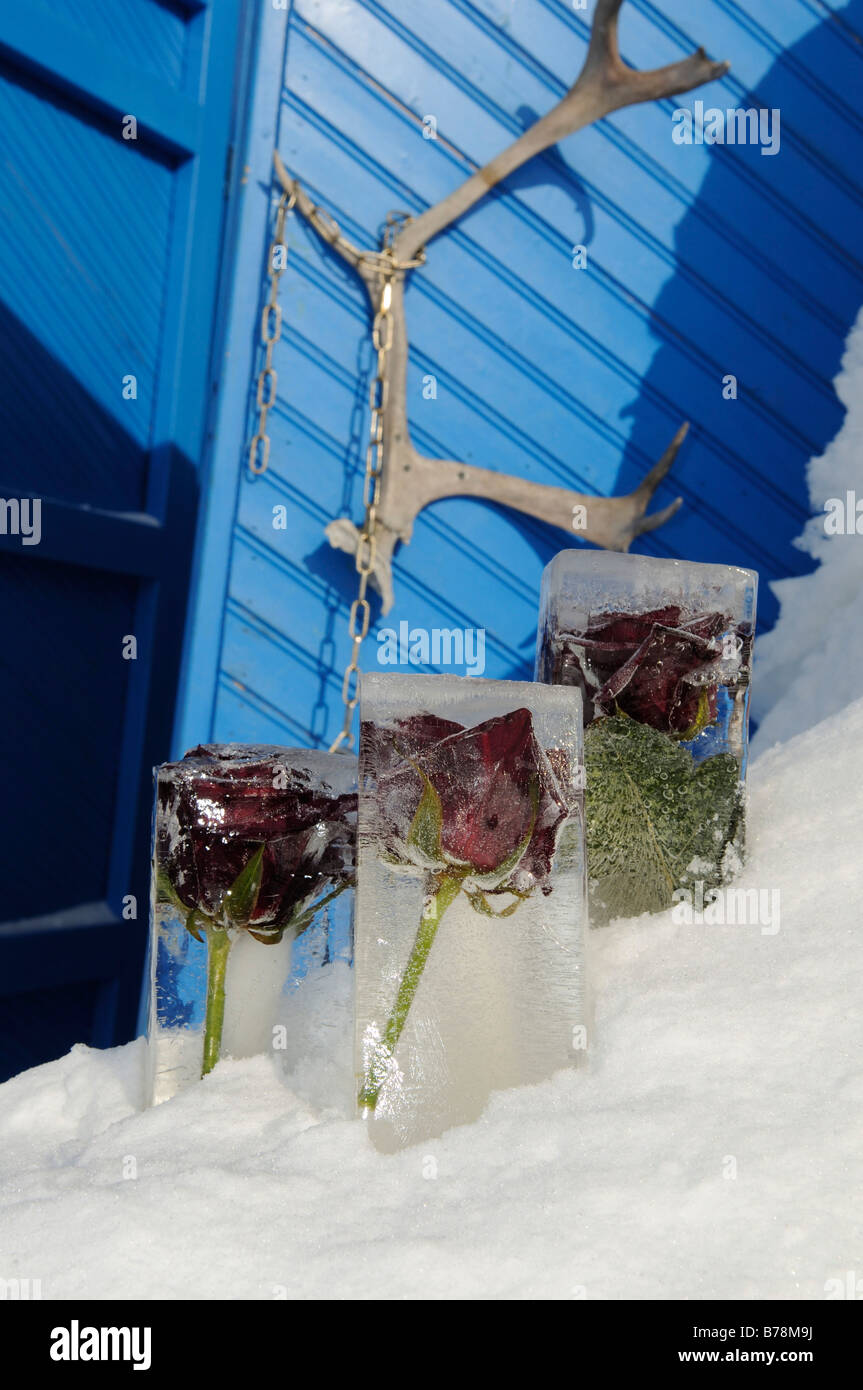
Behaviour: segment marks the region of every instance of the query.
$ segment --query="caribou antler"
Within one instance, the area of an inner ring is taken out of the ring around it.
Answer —
[[[606,549],[625,551],[637,536],[663,525],[680,507],[682,498],[649,517],[645,512],[654,492],[671,467],[689,426],[683,425],[658,463],[634,492],[624,497],[602,498],[535,483],[475,466],[425,457],[412,445],[407,414],[408,343],[404,299],[405,267],[416,260],[428,243],[519,167],[560,140],[621,107],[683,93],[725,74],[730,64],[710,61],[702,48],[685,60],[644,73],[628,67],[620,58],[617,30],[622,0],[597,0],[587,55],[579,78],[557,105],[500,154],[440,202],[404,224],[393,240],[392,251],[399,268],[392,280],[392,343],[389,355],[389,380],[384,412],[384,465],[378,509],[375,582],[383,597],[383,611],[388,613],[393,601],[391,562],[396,541],[409,542],[416,516],[429,503],[450,496],[477,496],[498,502],[573,533],[573,514],[581,509],[580,537]],[[364,281],[374,312],[379,306],[384,282],[381,258],[361,251],[338,232],[286,171],[277,151],[273,156],[277,173],[285,190],[295,195],[297,209]],[[335,547],[355,553],[360,532],[344,517],[327,526],[327,537]]]

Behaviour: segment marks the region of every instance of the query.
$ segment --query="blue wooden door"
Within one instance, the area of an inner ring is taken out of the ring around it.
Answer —
[[[0,494],[0,587],[3,628],[3,922],[0,935],[0,1077],[59,1054],[77,1040],[104,1045],[133,1035],[146,930],[151,767],[168,755],[198,501],[198,473],[212,388],[211,366],[229,153],[255,14],[239,0],[28,0],[0,11]]]
[[[409,411],[415,440],[421,450],[604,496],[632,489],[686,418],[694,427],[657,506],[682,493],[685,507],[672,524],[635,546],[643,552],[755,566],[762,574],[761,621],[771,623],[778,607],[768,583],[807,567],[793,541],[808,516],[805,464],[836,434],[843,413],[832,387],[847,332],[863,299],[863,134],[858,99],[863,77],[863,1],[626,0],[619,27],[624,58],[641,69],[680,59],[701,44],[733,65],[727,77],[680,100],[724,108],[781,110],[781,148],[774,157],[753,146],[677,145],[672,138],[673,101],[624,110],[570,138],[524,169],[429,247],[427,265],[412,275],[407,297],[411,347]],[[243,243],[234,270],[232,355],[213,464],[175,750],[207,737],[326,744],[339,729],[341,672],[349,651],[345,619],[355,580],[352,563],[323,540],[324,525],[337,515],[360,516],[369,350],[367,304],[354,275],[295,214],[289,224],[290,263],[282,282],[285,326],[276,357],[279,381],[269,472],[253,479],[242,463],[253,425],[254,348],[272,209],[267,193],[273,139],[288,167],[359,245],[375,246],[388,209],[417,212],[444,196],[562,97],[583,62],[593,6],[538,0],[293,0],[287,16],[270,13],[267,53],[257,91],[262,110],[244,155],[251,171]],[[427,509],[395,564],[396,607],[383,626],[486,628],[488,677],[524,677],[532,667],[540,570],[567,536],[513,513],[475,501],[452,499]],[[588,269],[573,268],[576,245],[587,247]],[[736,400],[722,390],[728,376],[738,380]],[[374,664],[379,619],[365,657]],[[282,506],[288,526],[272,524]]]

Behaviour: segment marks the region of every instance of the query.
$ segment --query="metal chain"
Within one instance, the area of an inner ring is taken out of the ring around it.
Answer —
[[[328,750],[333,753],[344,743],[348,749],[353,745],[352,721],[359,697],[359,653],[369,628],[371,611],[367,593],[368,583],[375,567],[377,541],[377,515],[384,461],[384,415],[388,397],[387,357],[393,343],[393,321],[391,310],[393,281],[396,273],[396,262],[390,246],[386,246],[380,297],[372,328],[372,342],[377,355],[375,374],[369,385],[370,427],[366,456],[363,494],[364,522],[357,543],[355,562],[359,579],[357,596],[352,603],[349,615],[348,631],[352,644],[351,654],[343,676],[342,699],[344,706],[343,727]]]
[[[287,216],[297,201],[297,191],[283,192],[278,204],[274,237],[268,252],[269,297],[262,310],[260,337],[265,351],[264,364],[257,378],[256,404],[258,412],[257,430],[250,443],[248,457],[249,468],[252,474],[260,475],[266,472],[269,464],[271,442],[267,430],[268,413],[276,401],[278,376],[272,364],[275,346],[281,337],[282,313],[278,297],[280,279],[286,268],[288,250],[285,238],[285,227]],[[279,266],[275,265],[277,249],[283,252]]]
[[[353,745],[352,721],[359,698],[359,652],[370,627],[371,609],[366,590],[375,568],[377,540],[377,515],[384,464],[384,424],[388,393],[387,357],[393,345],[394,325],[391,309],[395,277],[426,262],[424,248],[412,259],[402,262],[397,259],[393,245],[398,231],[412,219],[406,213],[388,213],[381,251],[358,251],[343,235],[336,219],[319,205],[310,205],[304,195],[300,210],[322,239],[336,248],[347,260],[377,274],[381,289],[372,327],[372,343],[377,356],[375,374],[369,385],[370,427],[366,454],[363,496],[364,518],[357,544],[355,560],[359,589],[350,609],[348,625],[351,654],[343,676],[342,697],[345,712],[342,729],[330,746],[329,752]],[[264,364],[257,379],[258,428],[249,445],[248,464],[253,475],[263,474],[269,465],[270,441],[266,428],[268,413],[276,401],[277,375],[272,365],[274,347],[281,337],[282,315],[278,297],[280,279],[286,267],[287,247],[284,238],[286,217],[298,200],[300,186],[291,179],[278,204],[274,241],[270,244],[268,268],[271,289],[261,317],[261,342],[265,350]],[[279,266],[274,265],[277,247],[285,253]]]
[[[402,272],[422,266],[426,260],[425,248],[421,249],[414,258],[406,261],[396,261],[393,248],[396,232],[412,220],[409,214],[391,211],[387,216],[382,251],[360,251],[343,235],[340,225],[330,212],[316,204],[305,204],[302,209],[303,214],[324,241],[336,248],[344,258],[354,264],[376,269],[383,275],[393,272]]]

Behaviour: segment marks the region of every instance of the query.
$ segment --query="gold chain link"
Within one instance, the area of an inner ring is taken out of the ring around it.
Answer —
[[[377,540],[377,515],[384,464],[384,424],[388,393],[387,357],[393,345],[394,325],[391,309],[395,276],[424,264],[426,250],[422,249],[410,261],[398,262],[394,249],[395,233],[411,218],[399,213],[389,213],[381,251],[357,252],[343,236],[335,217],[315,204],[308,208],[304,199],[302,212],[321,237],[364,268],[375,270],[381,281],[380,295],[372,327],[372,341],[376,356],[376,371],[369,388],[370,423],[363,492],[364,521],[358,540],[355,560],[359,589],[349,611],[348,634],[353,648],[343,676],[342,697],[345,712],[343,726],[328,750],[333,753],[343,744],[349,749],[353,743],[352,721],[359,697],[359,652],[370,627],[371,609],[366,589],[375,568]],[[278,205],[274,239],[269,248],[268,271],[271,289],[261,317],[261,342],[265,350],[264,363],[257,380],[256,403],[258,411],[258,428],[250,443],[248,461],[250,472],[258,476],[267,470],[271,444],[266,428],[269,411],[275,403],[278,377],[272,363],[274,348],[281,336],[282,316],[278,298],[280,278],[286,267],[287,245],[284,239],[286,217],[297,201],[300,186],[293,180],[290,189],[283,192]],[[283,263],[277,267],[274,263],[277,248],[284,248]]]
[[[262,310],[260,338],[265,351],[264,364],[257,378],[256,405],[258,412],[257,430],[250,443],[247,463],[252,474],[260,475],[266,472],[269,464],[271,442],[267,430],[268,413],[276,401],[278,378],[272,362],[275,345],[281,337],[282,313],[278,298],[280,278],[286,268],[288,250],[285,238],[285,227],[287,216],[296,203],[296,190],[283,193],[278,203],[274,236],[268,252],[269,297]],[[284,253],[276,267],[276,253],[279,249]]]
[[[359,697],[359,655],[362,643],[368,632],[371,613],[367,592],[368,584],[375,567],[377,539],[377,514],[384,463],[384,422],[388,393],[387,356],[393,344],[393,319],[391,311],[393,281],[398,268],[391,246],[387,243],[380,258],[382,283],[380,297],[372,328],[372,340],[376,355],[376,370],[369,387],[370,427],[366,455],[363,495],[364,513],[363,526],[358,538],[355,562],[359,579],[357,596],[352,603],[349,615],[348,631],[352,644],[351,654],[343,676],[342,697],[344,708],[343,727],[328,750],[333,753],[344,743],[348,749],[353,745],[352,721]]]
[[[342,697],[344,708],[343,726],[328,750],[335,753],[343,743],[347,749],[353,746],[352,718],[359,699],[359,653],[370,624],[371,609],[367,594],[368,584],[375,568],[377,541],[377,515],[384,464],[384,424],[388,393],[387,357],[393,345],[394,322],[391,310],[393,285],[396,276],[425,263],[425,250],[421,249],[411,261],[399,262],[393,249],[397,230],[411,219],[405,214],[389,213],[387,219],[381,252],[361,252],[362,263],[375,268],[381,280],[381,291],[372,327],[372,343],[377,356],[375,374],[369,386],[370,425],[366,456],[363,494],[364,522],[357,543],[355,562],[359,578],[357,595],[351,606],[347,630],[353,647],[343,676]],[[325,230],[319,225],[322,211],[315,206],[312,218],[320,233],[337,244],[343,244],[337,223],[327,214],[323,214]]]

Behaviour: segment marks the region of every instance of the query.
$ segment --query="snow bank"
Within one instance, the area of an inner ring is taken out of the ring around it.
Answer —
[[[667,914],[594,932],[597,1045],[588,1069],[495,1097],[482,1121],[392,1158],[377,1154],[350,1113],[349,972],[336,966],[309,979],[298,997],[284,1066],[270,1058],[221,1064],[205,1082],[154,1110],[142,1110],[143,1044],[101,1053],[83,1048],[0,1086],[0,1277],[41,1278],[44,1297],[209,1298],[821,1298],[827,1281],[863,1273],[860,978],[863,973],[863,701],[756,762],[753,770],[752,857],[741,886],[781,892],[781,927],[679,925]]]
[[[848,412],[840,433],[821,457],[810,462],[808,473],[811,505],[818,514],[809,521],[797,545],[822,563],[812,575],[777,581],[772,587],[782,603],[776,628],[757,642],[753,689],[754,712],[761,722],[753,747],[756,752],[806,729],[863,694],[863,534],[826,535],[824,505],[831,499],[845,500],[849,492],[863,504],[863,310],[847,343],[841,370],[835,381],[836,391]]]

